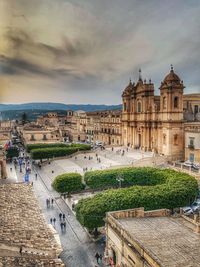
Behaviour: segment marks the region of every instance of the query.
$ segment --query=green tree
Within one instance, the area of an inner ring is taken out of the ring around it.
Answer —
[[[8,148],[8,150],[6,152],[6,157],[7,159],[15,157],[18,157],[19,155],[19,151],[17,147],[12,147]]]
[[[60,193],[69,193],[73,192],[80,191],[83,189],[82,178],[80,174],[76,173],[66,173],[68,174],[63,174],[56,177],[53,182],[52,185],[55,190]]]
[[[89,229],[93,229],[104,225],[104,220],[106,212],[143,207],[147,210],[152,210],[164,208],[171,209],[185,206],[190,204],[194,200],[197,195],[198,189],[198,184],[194,177],[187,174],[166,169],[164,170],[153,168],[134,168],[130,169],[126,168],[124,170],[120,168],[120,173],[123,173],[124,177],[124,182],[130,182],[133,186],[127,188],[115,189],[111,189],[97,194],[93,197],[80,200],[76,207],[76,216],[80,223]],[[87,174],[86,182],[93,188],[102,188],[106,186],[114,185],[115,178],[119,170],[114,170],[110,171],[101,171],[103,172],[95,171],[93,176],[91,172]],[[110,174],[111,183],[108,182]],[[96,176],[97,180],[95,183],[95,177]]]

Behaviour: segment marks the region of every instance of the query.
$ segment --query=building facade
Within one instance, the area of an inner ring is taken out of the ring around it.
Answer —
[[[105,111],[99,112],[99,116],[98,120],[99,124],[97,128],[99,130],[95,131],[95,140],[98,141],[102,142],[104,144],[114,146],[119,146],[122,144],[121,135],[121,111],[119,110],[112,110],[108,111]]]
[[[11,139],[11,137],[13,126],[13,122],[11,121],[0,121],[0,144],[4,144],[7,141]]]
[[[39,125],[32,123],[28,124],[25,124],[27,125],[21,127],[17,127],[18,132],[25,145],[27,144],[42,143],[53,143],[60,142],[61,140],[60,132],[57,128],[44,126]]]
[[[185,123],[185,160],[189,160],[191,162],[196,162],[200,163],[200,123],[196,121],[192,122]]]
[[[159,90],[160,90],[160,96],[154,96],[154,85],[151,80],[147,81],[142,79],[140,70],[139,74],[139,78],[137,83],[130,82],[123,92],[122,97],[123,102],[122,119],[122,143],[126,146],[131,146],[134,148],[139,148],[145,151],[151,151],[168,156],[174,159],[184,158],[185,139],[184,134],[184,123],[187,117],[194,118],[198,117],[199,109],[197,103],[199,103],[198,98],[192,97],[189,95],[184,96],[184,86],[183,82],[175,72],[172,66],[170,72],[161,83]],[[188,116],[184,118],[184,113],[188,113]],[[188,110],[189,106],[191,109],[189,113]]]
[[[101,142],[102,144],[107,145],[117,146],[121,145],[121,110],[107,110],[103,111],[87,112],[84,114],[82,113],[79,117],[78,132],[79,137],[79,141],[84,141],[89,143],[94,144],[97,142]]]

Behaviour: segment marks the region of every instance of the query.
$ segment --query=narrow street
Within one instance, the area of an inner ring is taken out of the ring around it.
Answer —
[[[30,176],[30,181],[33,181],[33,188],[47,223],[50,223],[50,218],[56,218],[55,228],[59,234],[63,250],[61,254],[61,258],[67,267],[94,267],[96,264],[95,258],[95,254],[97,251],[102,254],[104,249],[100,242],[96,242],[96,243],[91,240],[86,232],[76,219],[74,215],[64,201],[60,198],[59,194],[52,189],[50,185],[50,181],[48,181],[48,177],[44,175],[44,180],[43,177],[43,170],[33,170]],[[13,182],[22,182],[23,180],[24,173],[20,173],[18,167],[16,171],[12,165],[6,165],[9,172],[10,177],[13,178]],[[65,214],[66,218],[66,231],[62,233],[60,225],[59,213]],[[49,209],[46,206],[46,198],[53,198],[54,202],[53,206],[51,205]],[[35,180],[35,172],[37,172],[39,177]],[[10,171],[10,167],[12,167],[12,171]]]

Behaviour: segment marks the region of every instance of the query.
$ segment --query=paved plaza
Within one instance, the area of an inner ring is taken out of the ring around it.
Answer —
[[[50,165],[47,165],[43,168],[50,177],[54,177],[60,174],[72,172],[77,172],[81,174],[84,173],[83,169],[87,168],[88,171],[93,170],[101,170],[118,166],[126,166],[134,164],[138,160],[145,158],[152,158],[153,154],[152,152],[142,152],[139,150],[135,150],[129,149],[127,152],[126,148],[114,148],[114,151],[112,151],[112,148],[108,148],[105,150],[97,150],[94,152],[84,154],[84,153],[72,157],[67,159],[54,160]],[[124,155],[122,155],[122,151],[124,151]],[[52,176],[52,171],[54,172]]]

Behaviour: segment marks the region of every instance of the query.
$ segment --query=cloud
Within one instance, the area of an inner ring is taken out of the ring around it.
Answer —
[[[0,0],[1,7],[0,16],[1,27],[0,34],[2,41],[0,45],[0,65],[1,75],[6,79],[13,80],[7,90],[11,96],[12,86],[19,89],[21,84],[26,84],[27,94],[23,94],[24,102],[33,96],[37,102],[35,87],[43,87],[37,99],[46,100],[46,90],[51,87],[51,95],[55,94],[55,99],[64,99],[65,94],[68,102],[109,103],[119,103],[121,99],[121,92],[131,76],[136,81],[138,77],[138,68],[142,68],[144,78],[152,78],[157,89],[161,81],[169,70],[169,65],[174,64],[175,69],[186,84],[188,93],[191,87],[197,92],[200,79],[198,73],[200,65],[199,59],[200,55],[199,49],[200,41],[199,17],[200,5],[197,1],[176,0],[168,2],[157,0],[127,0],[123,1],[117,0],[83,0],[45,0],[41,1],[37,0],[20,0],[16,1],[10,0]]]

